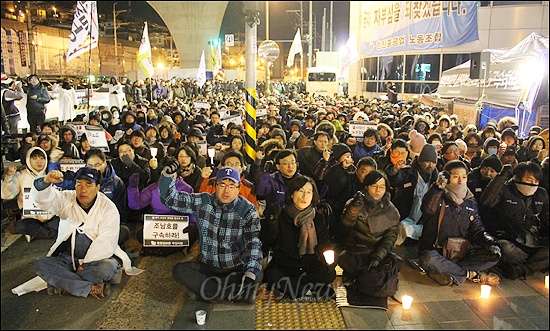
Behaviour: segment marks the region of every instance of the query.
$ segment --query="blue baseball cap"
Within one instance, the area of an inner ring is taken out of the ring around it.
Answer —
[[[225,167],[218,170],[216,177],[216,181],[218,182],[223,180],[224,179],[230,179],[236,183],[240,183],[240,174],[238,170],[234,168],[230,167]]]
[[[95,168],[90,167],[86,166],[81,168],[77,171],[75,176],[75,180],[77,180],[81,179],[96,183],[100,183],[101,179],[101,175],[100,171],[95,169]]]

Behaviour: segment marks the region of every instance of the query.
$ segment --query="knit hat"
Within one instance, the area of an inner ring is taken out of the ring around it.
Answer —
[[[351,153],[351,149],[347,145],[342,143],[338,143],[333,146],[332,150],[334,158],[337,162],[340,158],[340,157],[346,153]]]
[[[496,172],[500,172],[502,169],[502,163],[499,158],[495,155],[489,155],[483,159],[481,163],[480,168],[487,167],[493,168]]]
[[[279,136],[283,137],[284,143],[286,146],[286,135],[283,129],[277,129],[279,128],[275,129],[274,129],[272,133],[272,138],[276,138],[274,137]]]
[[[457,145],[459,149],[460,150],[464,152],[464,154],[467,150],[467,144],[463,141],[465,140],[460,139],[456,139],[455,142]]]
[[[190,136],[199,137],[197,138],[202,139],[203,135],[201,130],[197,128],[193,128],[189,130],[188,137]]]
[[[436,147],[430,144],[425,144],[422,149],[419,156],[418,157],[418,162],[432,162],[436,163],[437,161],[437,152]]]
[[[410,131],[409,136],[410,139],[409,144],[410,149],[412,152],[417,154],[421,152],[425,144],[426,146],[426,137],[414,129]]]

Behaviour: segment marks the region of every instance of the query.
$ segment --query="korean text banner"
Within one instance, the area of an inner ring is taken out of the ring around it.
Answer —
[[[373,56],[406,51],[423,50],[455,46],[478,40],[477,6],[479,1],[412,1],[386,2],[376,1],[368,2],[364,0],[361,4],[361,53],[366,56]]]

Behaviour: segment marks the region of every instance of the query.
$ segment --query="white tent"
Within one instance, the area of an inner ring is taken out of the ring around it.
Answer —
[[[486,49],[485,52],[490,52],[491,58],[489,69],[485,79],[470,79],[470,61],[445,71],[442,74],[436,95],[442,98],[458,98],[477,101],[507,108],[516,109],[516,117],[521,125],[525,118],[531,116],[538,106],[548,104],[548,54],[549,38],[536,33],[532,33],[514,47],[510,49]]]

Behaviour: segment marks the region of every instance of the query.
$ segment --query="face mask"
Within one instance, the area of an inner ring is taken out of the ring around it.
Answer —
[[[535,193],[538,189],[538,185],[526,183],[518,182],[514,180],[514,183],[519,192],[523,195],[528,197],[534,195]]]
[[[489,155],[496,155],[498,151],[498,148],[488,148],[487,151]]]
[[[113,116],[115,119],[119,119],[119,114],[118,113],[114,113]]]
[[[399,156],[393,156],[390,152],[390,160],[393,165],[396,165],[400,158],[402,158],[398,155]]]

